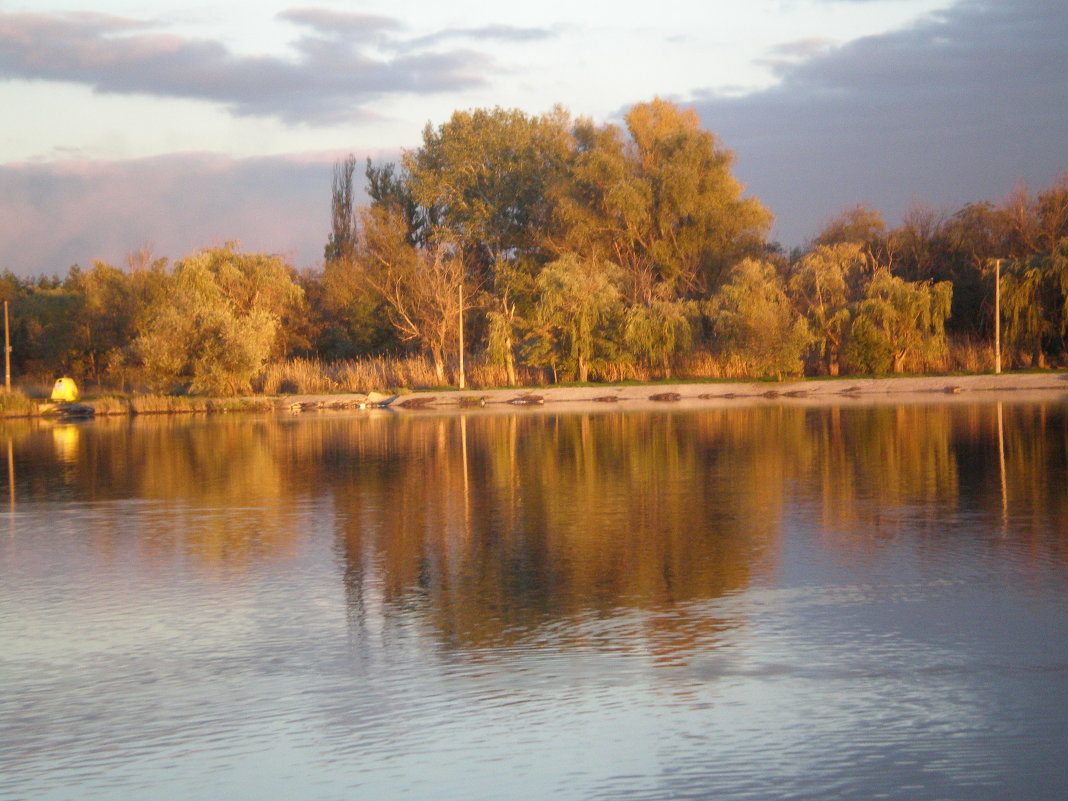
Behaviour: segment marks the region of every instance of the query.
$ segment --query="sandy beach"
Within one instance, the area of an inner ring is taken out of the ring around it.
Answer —
[[[609,408],[622,404],[627,408],[665,406],[702,407],[760,403],[799,404],[961,401],[1008,398],[1018,400],[1068,398],[1068,373],[1013,373],[992,375],[816,379],[777,382],[755,381],[629,385],[563,386],[550,387],[421,391],[400,395],[370,394],[294,395],[279,398],[278,407],[296,412],[369,406],[407,412],[468,408],[498,410],[541,407],[564,408]]]

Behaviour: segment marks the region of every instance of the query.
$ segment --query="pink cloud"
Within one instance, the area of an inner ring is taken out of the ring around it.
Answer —
[[[75,160],[43,164],[0,164],[0,267],[21,275],[64,274],[72,264],[88,265],[96,258],[121,266],[125,261],[125,254],[149,242],[155,255],[176,259],[207,246],[237,239],[245,249],[278,253],[300,268],[319,264],[330,227],[330,188],[333,164],[347,153],[326,152],[238,159],[213,154],[193,153],[117,162]]]

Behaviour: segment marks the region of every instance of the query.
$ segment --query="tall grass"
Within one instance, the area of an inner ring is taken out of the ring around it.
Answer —
[[[21,389],[14,389],[10,391],[0,390],[0,416],[5,417],[27,416],[37,413],[37,403],[29,397]]]
[[[259,386],[261,392],[268,395],[319,394],[326,393],[383,391],[404,388],[416,389],[437,387],[455,380],[455,371],[450,371],[444,382],[438,378],[429,359],[418,356],[394,357],[384,356],[326,362],[319,359],[296,358],[268,365]]]
[[[262,398],[208,398],[195,396],[145,395],[134,395],[129,398],[129,411],[135,414],[219,413],[241,411],[268,411],[273,409],[274,405],[270,400]]]

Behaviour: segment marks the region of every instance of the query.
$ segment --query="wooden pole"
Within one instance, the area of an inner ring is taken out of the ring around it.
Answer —
[[[458,381],[460,390],[465,388],[464,351],[464,310],[463,287],[462,277],[459,286],[459,377]]]
[[[5,340],[5,388],[9,394],[11,390],[11,371],[10,358],[11,352],[9,332],[9,315],[8,310],[9,306],[9,302],[5,299],[4,304]]]
[[[1001,374],[1001,360],[1000,305],[1000,264],[1002,260],[999,258],[995,260],[995,374]]]

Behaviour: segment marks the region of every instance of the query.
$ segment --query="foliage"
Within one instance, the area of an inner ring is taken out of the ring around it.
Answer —
[[[359,258],[365,279],[377,292],[385,305],[387,315],[402,340],[415,342],[431,356],[439,383],[444,383],[446,355],[457,345],[462,309],[465,274],[463,259],[455,249],[444,241],[413,247],[406,238],[407,230],[399,213],[388,208],[378,207],[365,210],[361,216],[363,239]]]
[[[9,392],[0,387],[0,417],[7,417],[31,415],[37,411],[37,404],[22,391],[18,389],[13,389]]]
[[[435,129],[428,124],[423,133],[423,146],[404,154],[403,165],[407,172],[411,195],[463,250],[473,267],[487,270],[502,260],[536,252],[547,223],[548,207],[546,199],[548,188],[558,180],[566,165],[570,151],[569,116],[559,107],[542,116],[529,116],[520,111],[497,108],[455,112],[448,122]]]
[[[1063,237],[1051,252],[1022,261],[1004,263],[1001,275],[1001,309],[1005,324],[1004,342],[1015,362],[1036,366],[1045,366],[1045,354],[1054,350],[1065,351],[1068,332],[1068,237]]]
[[[877,210],[861,204],[844,210],[788,259],[778,244],[764,241],[771,215],[731,174],[732,155],[692,111],[657,98],[629,109],[621,126],[573,118],[560,107],[540,116],[499,108],[458,111],[394,164],[365,164],[370,208],[356,208],[354,157],[336,164],[331,187],[331,225],[322,265],[298,275],[276,256],[240,253],[233,244],[192,254],[171,267],[145,244],[128,255],[123,269],[98,261],[60,276],[24,278],[0,272],[0,298],[10,303],[13,374],[49,385],[61,374],[89,385],[235,394],[256,387],[315,384],[316,365],[329,365],[322,387],[388,380],[393,386],[443,384],[464,325],[465,361],[491,383],[513,385],[561,378],[779,375],[801,371],[825,374],[935,369],[946,364],[989,370],[993,363],[994,259],[1003,265],[1001,309],[1009,365],[1042,366],[1068,360],[1068,172],[1037,193],[1021,185],[1005,198],[942,212],[915,204],[892,230]],[[266,375],[265,365],[297,365]],[[959,347],[947,352],[947,329]]]
[[[645,365],[661,367],[666,378],[671,375],[671,361],[690,346],[694,337],[694,321],[698,313],[694,302],[656,298],[650,304],[633,304],[626,310],[624,328],[624,343],[629,353]]]
[[[752,374],[760,376],[770,375],[799,374],[802,370],[802,354],[812,340],[806,321],[795,313],[786,294],[782,280],[771,264],[753,259],[746,259],[734,268],[728,280],[713,297],[708,306],[708,314],[720,348],[725,355],[743,362]]]
[[[275,256],[239,253],[233,243],[222,247],[202,251],[178,263],[159,304],[145,320],[136,342],[149,384],[160,389],[184,386],[195,393],[231,395],[250,391],[252,379],[261,372],[278,337],[281,318],[287,306],[298,301],[301,293],[285,264]]]
[[[352,261],[356,245],[356,220],[354,204],[353,176],[355,169],[355,157],[350,154],[345,161],[336,163],[334,169],[331,203],[332,217],[332,231],[324,251],[324,261],[328,264],[338,262]]]
[[[848,363],[859,372],[870,373],[903,372],[907,359],[922,361],[942,356],[946,348],[944,324],[950,313],[952,285],[948,283],[908,282],[881,268],[869,283],[863,300],[857,305],[845,356]]]
[[[555,376],[563,375],[581,382],[587,381],[591,373],[619,355],[617,346],[623,309],[620,289],[621,277],[619,268],[609,262],[582,261],[575,254],[569,254],[545,267],[537,278],[538,298],[531,315],[526,351],[528,363],[551,368]]]
[[[812,342],[827,375],[838,375],[840,354],[853,316],[852,306],[864,278],[867,261],[862,245],[856,241],[829,245],[818,245],[799,260],[789,281],[789,292],[800,311],[806,318],[813,336]]]
[[[729,172],[734,155],[720,145],[713,134],[701,128],[697,114],[660,99],[634,106],[626,116],[627,134],[612,125],[600,127],[584,121],[575,126],[576,150],[571,177],[558,188],[553,230],[563,247],[591,258],[613,260],[625,270],[627,298],[632,302],[650,302],[659,284],[666,284],[673,296],[715,288],[725,268],[740,256],[752,252],[761,243],[772,217],[756,199],[742,198],[742,187]]]

